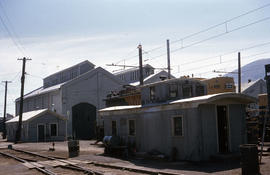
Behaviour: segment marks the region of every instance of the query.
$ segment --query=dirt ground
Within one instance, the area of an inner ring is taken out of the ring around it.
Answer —
[[[241,173],[240,163],[239,160],[226,160],[215,162],[187,162],[181,161],[177,162],[173,162],[153,160],[147,160],[140,158],[135,158],[127,160],[105,156],[103,153],[104,149],[101,144],[93,145],[94,141],[80,141],[80,156],[71,159],[86,160],[109,164],[112,165],[123,166],[148,170],[154,170],[170,172],[185,175],[202,175],[206,174],[229,175],[240,175]],[[4,140],[0,140],[0,148],[6,148],[10,144],[15,148],[39,153],[40,154],[47,155],[64,158],[68,158],[68,151],[67,142],[55,142],[55,151],[49,151],[49,148],[52,148],[52,142],[38,143],[20,143],[18,144],[9,143]],[[30,171],[19,162],[0,156],[0,175],[15,174],[23,175],[24,174],[42,174],[34,170]],[[268,154],[264,154],[269,156],[263,156],[262,162],[263,162],[260,166],[260,170],[262,175],[266,175],[270,174],[270,157]],[[113,174],[125,174],[122,170],[122,173],[115,170]],[[106,172],[111,172],[107,168]],[[90,168],[92,165],[89,165]],[[102,169],[101,167],[98,169]]]

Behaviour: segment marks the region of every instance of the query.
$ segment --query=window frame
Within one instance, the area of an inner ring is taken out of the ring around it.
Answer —
[[[169,84],[169,98],[172,99],[177,98],[178,94],[178,85],[176,84]],[[172,90],[172,86],[176,86],[176,89],[174,91]],[[172,93],[175,93],[175,96],[171,96]]]
[[[233,89],[233,83],[225,83],[225,89]]]
[[[195,87],[195,91],[196,95],[194,96],[201,96],[205,95],[205,86],[201,85],[196,85]],[[199,94],[199,92],[202,92],[202,94]],[[201,89],[198,88],[203,88]],[[198,90],[203,90],[201,91]]]
[[[183,84],[182,89],[183,98],[189,98],[193,97],[193,86],[191,85],[184,85]],[[186,89],[189,88],[190,89],[189,93],[190,91],[190,96],[185,96],[184,93],[185,95],[184,90],[185,89]]]
[[[175,115],[177,116],[173,116],[171,119],[172,127],[172,136],[175,137],[184,137],[184,119],[183,115]],[[181,118],[182,121],[181,126],[181,131],[182,129],[181,135],[176,135],[175,132],[175,118]]]

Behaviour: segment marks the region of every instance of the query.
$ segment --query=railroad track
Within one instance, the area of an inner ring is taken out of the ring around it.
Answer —
[[[116,165],[114,165],[98,162],[81,161],[72,159],[73,160],[68,160],[57,158],[51,156],[47,156],[27,151],[23,150],[15,149],[0,149],[0,154],[7,157],[14,159],[22,163],[30,169],[35,169],[46,175],[70,174],[74,175],[77,174],[104,175],[108,173],[113,172],[113,174],[126,175],[126,174],[133,175],[143,174],[160,175],[177,175],[174,173],[161,171],[157,171],[137,168],[127,167]]]
[[[104,175],[103,173],[98,171],[94,171],[78,165],[75,164],[77,163],[67,161],[62,159],[46,156],[31,152],[22,150],[14,149],[1,149],[0,154],[6,157],[8,157],[16,160],[22,163],[30,169],[35,169],[39,171],[44,174],[48,175],[69,174],[83,174]],[[46,163],[45,166],[41,164],[43,163],[41,162]],[[50,161],[51,163],[52,166],[50,166]]]

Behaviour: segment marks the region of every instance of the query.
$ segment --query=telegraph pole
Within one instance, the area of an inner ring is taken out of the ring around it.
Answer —
[[[170,46],[169,39],[167,39],[167,58],[168,72],[168,79],[172,78],[171,77],[170,66]]]
[[[6,124],[5,126],[6,118],[6,107],[7,93],[7,84],[12,82],[10,81],[3,81],[1,82],[5,83],[5,90],[4,105],[4,109],[3,124],[3,139],[6,139]]]
[[[238,93],[241,93],[241,55],[239,51],[238,54]]]
[[[23,112],[23,100],[24,90],[25,74],[25,64],[27,60],[31,60],[32,59],[28,59],[24,57],[25,58],[19,59],[17,60],[21,60],[23,61],[22,70],[21,85],[21,90],[20,103],[19,116],[19,120],[17,129],[16,134],[15,142],[16,144],[19,140],[20,142],[21,132],[22,118]]]
[[[142,59],[142,47],[140,43],[138,47],[139,53],[139,64],[140,78],[140,85],[143,85],[143,74]]]

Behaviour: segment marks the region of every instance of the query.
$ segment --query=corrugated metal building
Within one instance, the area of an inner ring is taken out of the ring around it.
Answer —
[[[239,152],[239,145],[246,143],[245,105],[249,103],[254,102],[254,98],[242,94],[230,93],[223,93],[221,94],[208,95],[172,101],[166,104],[154,104],[150,106],[123,106],[106,108],[99,111],[100,115],[104,121],[105,135],[113,135],[113,133],[121,137],[128,143],[135,143],[137,151],[148,152],[152,150],[157,150],[170,157],[173,149],[177,149],[177,155],[174,155],[179,159],[196,161],[209,159],[213,155],[220,153]]]
[[[246,114],[245,109],[246,105],[257,100],[254,98],[243,94],[231,93],[224,93],[207,95],[206,85],[198,80],[180,78],[147,85],[143,86],[141,90],[142,94],[142,105],[128,106],[119,106],[106,108],[99,111],[99,115],[104,122],[104,127],[105,135],[116,135],[121,137],[128,144],[135,144],[138,151],[145,152],[156,150],[168,156],[172,156],[173,150],[177,150],[174,156],[182,160],[190,160],[194,161],[207,160],[213,155],[221,153],[238,152],[240,144],[246,143],[247,139],[246,131],[245,118]]]
[[[39,110],[23,113],[22,123],[21,140],[21,141],[28,142],[51,141],[62,141],[66,139],[67,127],[67,121],[65,117],[47,109],[41,109],[43,110]],[[16,116],[16,117],[6,122],[7,134],[7,141],[15,141],[17,127],[18,126],[19,116]]]
[[[24,103],[23,112],[34,111],[38,109],[45,109],[47,108],[67,118],[67,127],[68,137],[72,136],[78,139],[88,139],[95,138],[96,124],[98,123],[97,110],[101,109],[105,107],[105,101],[107,94],[113,90],[122,87],[123,83],[120,79],[104,69],[100,67],[95,68],[93,64],[87,60],[44,78],[43,86],[29,93],[24,96]],[[16,99],[16,114],[18,116],[20,99]]]

